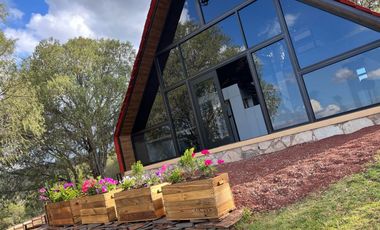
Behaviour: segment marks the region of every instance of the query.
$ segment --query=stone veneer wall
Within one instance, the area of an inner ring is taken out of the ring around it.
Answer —
[[[380,113],[339,123],[309,130],[261,142],[253,144],[240,146],[241,147],[234,148],[224,151],[216,152],[209,155],[206,157],[213,159],[215,163],[217,159],[223,159],[227,163],[247,159],[258,155],[276,152],[284,149],[288,147],[304,143],[321,140],[332,136],[348,134],[355,132],[363,128],[376,125],[380,125]],[[148,169],[148,171],[155,170],[161,166],[156,165]],[[130,171],[126,171],[126,175],[130,174]]]
[[[224,159],[225,162],[233,162],[249,158],[255,156],[274,152],[282,150],[288,147],[308,142],[318,141],[332,136],[338,135],[349,134],[357,131],[363,128],[372,126],[376,125],[380,125],[380,113],[377,114],[336,124],[323,127],[302,132],[291,135],[285,136],[262,142],[254,144],[243,146],[225,151],[214,153],[207,156],[216,159]]]

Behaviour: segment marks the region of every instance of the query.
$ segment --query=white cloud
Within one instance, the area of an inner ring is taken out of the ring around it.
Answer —
[[[372,71],[368,73],[369,79],[373,79],[375,80],[380,79],[380,68],[377,69]]]
[[[91,38],[110,38],[119,39],[123,41],[130,41],[136,49],[138,48],[144,26],[149,5],[150,0],[110,0],[106,1],[98,0],[79,0],[75,1],[69,0],[46,0],[48,7],[48,13],[43,15],[37,12],[31,16],[30,21],[22,29],[5,28],[6,35],[13,38],[17,38],[16,49],[18,53],[31,53],[36,45],[36,41],[52,37],[66,43],[68,39],[80,36]],[[14,11],[15,17],[22,17],[21,12]]]
[[[11,20],[18,20],[22,19],[22,18],[24,14],[24,13],[16,8],[9,8],[8,10],[9,16]]]
[[[310,99],[313,110],[318,116],[319,117],[324,117],[328,116],[333,115],[340,112],[341,110],[341,109],[338,105],[334,104],[327,105],[325,109],[318,100],[312,99]]]
[[[285,15],[285,19],[287,23],[287,24],[289,27],[293,26],[296,22],[299,16],[299,14],[295,15],[296,14],[287,14]]]
[[[339,82],[344,81],[348,80],[346,79],[354,78],[355,76],[355,74],[351,69],[347,68],[341,68],[336,71],[334,79]]]

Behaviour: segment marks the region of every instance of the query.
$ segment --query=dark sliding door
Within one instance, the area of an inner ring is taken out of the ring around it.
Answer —
[[[191,86],[195,104],[197,116],[200,120],[201,133],[205,142],[204,144],[206,148],[211,148],[216,147],[234,142],[236,140],[232,132],[231,124],[228,121],[219,84],[218,83],[216,71],[211,71],[203,76],[192,81],[191,82]]]

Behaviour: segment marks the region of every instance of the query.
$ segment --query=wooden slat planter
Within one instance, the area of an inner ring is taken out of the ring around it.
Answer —
[[[64,201],[55,203],[50,203],[46,204],[45,209],[48,222],[49,225],[57,226],[64,225],[71,225],[81,223],[81,219],[80,214],[81,204],[82,200],[79,198],[68,201]]]
[[[82,198],[82,207],[80,213],[82,224],[97,224],[110,222],[116,220],[115,201],[113,198],[115,193],[121,190],[115,190],[107,193],[90,196],[86,196]]]
[[[229,183],[228,173],[223,173],[213,178],[176,184],[166,186],[162,188],[165,212],[168,220],[181,220],[204,219],[217,219],[226,214],[231,210],[235,209],[235,205]]]
[[[157,219],[165,215],[164,210],[162,196],[162,187],[168,185],[168,183],[164,183],[146,188],[143,188],[124,191],[115,194],[115,199],[116,209],[118,216],[119,221],[133,222],[151,220]]]

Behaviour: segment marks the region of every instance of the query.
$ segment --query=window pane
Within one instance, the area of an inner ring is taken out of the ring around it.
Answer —
[[[304,78],[314,112],[317,118],[325,117],[378,103],[380,103],[380,63],[379,59],[380,55],[380,48],[368,52],[348,59],[335,64],[313,72],[304,76]]]
[[[187,35],[196,29],[199,28],[200,24],[200,20],[197,13],[196,8],[196,1],[192,0],[186,0],[184,3],[180,18],[177,27],[175,35],[175,40],[177,40]]]
[[[183,153],[185,149],[192,147],[199,147],[198,140],[198,135],[196,127],[194,114],[191,106],[190,101],[189,94],[185,85],[183,85],[169,92],[168,93],[168,99],[174,126],[176,133],[180,151],[180,153]]]
[[[162,96],[161,96],[160,92],[158,92],[153,103],[148,119],[146,127],[150,127],[165,121],[167,120],[167,115],[163,102]]]
[[[305,67],[315,63],[337,55],[373,41],[380,39],[380,34],[367,28],[348,20],[299,2],[292,0],[282,0],[281,2],[287,24],[297,55],[301,67]]]
[[[253,3],[239,11],[240,16],[246,38],[249,46],[256,45],[281,33],[281,29],[280,26],[273,3],[273,1],[264,0],[260,0]]]
[[[206,23],[211,21],[229,10],[230,10],[239,4],[244,2],[244,0],[207,0],[203,1],[202,0],[198,1],[200,2],[203,13]]]
[[[224,60],[234,56],[245,49],[243,41],[236,16],[234,15],[226,19],[203,32],[187,41],[181,46],[182,53],[184,57],[188,73],[192,76],[204,69],[219,63]]]
[[[133,138],[136,154],[137,160],[141,160],[144,165],[154,163],[160,161],[162,161],[176,157],[176,154],[173,142],[171,138],[170,126],[164,126],[150,131],[145,132],[144,134],[138,135]]]
[[[261,87],[263,91],[266,103],[272,123],[274,129],[279,129],[294,125],[301,123],[307,122],[308,118],[305,109],[300,93],[293,69],[289,59],[288,51],[284,42],[285,41],[280,41],[260,50],[253,55],[260,82]]]
[[[166,86],[169,86],[177,82],[186,78],[184,72],[183,67],[180,56],[180,52],[179,52],[178,48],[175,48],[166,53],[159,56],[159,62],[161,70],[163,70],[162,75],[164,82]]]

